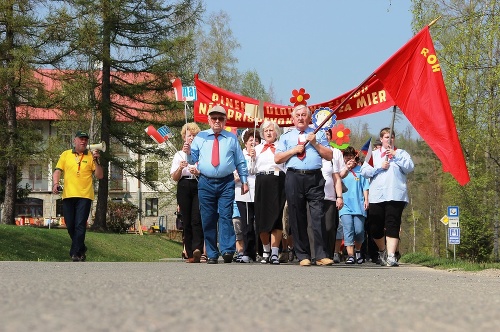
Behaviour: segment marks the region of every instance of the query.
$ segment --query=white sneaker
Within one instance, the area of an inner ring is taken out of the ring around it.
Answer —
[[[240,263],[250,263],[251,261],[250,257],[245,255],[243,255],[240,260]]]
[[[386,266],[387,264],[387,251],[385,248],[383,251],[379,251],[379,257],[380,265],[382,266]]]
[[[386,265],[391,267],[395,267],[399,266],[399,264],[394,254],[390,254],[387,256]]]

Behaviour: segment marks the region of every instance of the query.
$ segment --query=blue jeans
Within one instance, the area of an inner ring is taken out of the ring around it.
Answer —
[[[65,198],[63,201],[63,214],[65,223],[72,242],[70,250],[70,256],[76,255],[77,256],[81,256],[85,253],[87,249],[85,245],[86,225],[90,212],[92,200],[85,198]]]
[[[200,176],[198,184],[198,194],[205,244],[208,258],[219,258],[219,251],[217,247],[217,238],[219,241],[220,254],[228,253],[233,254],[235,251],[235,245],[236,237],[232,220],[233,208],[233,204],[235,196],[235,190],[234,175],[232,174],[223,178],[209,178],[205,176]]]
[[[351,215],[347,214],[341,216],[341,220],[343,225],[344,243],[345,246],[353,246],[355,242],[359,244],[363,244],[365,234],[364,233],[364,227],[365,217],[361,215]]]

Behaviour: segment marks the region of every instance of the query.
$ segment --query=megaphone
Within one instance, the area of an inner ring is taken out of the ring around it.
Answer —
[[[92,151],[93,150],[98,150],[104,152],[106,151],[106,145],[104,141],[100,141],[102,142],[97,144],[92,144],[88,145],[88,149]]]

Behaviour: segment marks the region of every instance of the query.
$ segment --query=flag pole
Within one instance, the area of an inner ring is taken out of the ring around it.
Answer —
[[[392,119],[390,127],[389,138],[389,148],[392,149],[393,147],[393,141],[392,137],[394,130],[394,125],[395,121],[396,113],[397,106],[395,104],[393,107],[393,112]],[[388,155],[386,155],[385,158],[386,162],[388,159]]]
[[[313,133],[315,134],[328,122],[335,112],[347,103],[352,96],[356,93],[374,76],[375,76],[375,73],[373,73],[367,78],[353,90],[352,91],[336,108],[332,111],[314,131]]]
[[[428,24],[428,27],[430,27],[436,23],[442,16],[441,14],[440,16],[435,19]]]

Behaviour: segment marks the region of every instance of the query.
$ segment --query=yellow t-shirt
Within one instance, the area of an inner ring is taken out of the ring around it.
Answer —
[[[62,199],[76,197],[83,198],[94,199],[93,174],[95,167],[92,154],[86,149],[82,154],[78,154],[74,149],[63,151],[55,168],[63,171],[64,186],[62,194]]]

